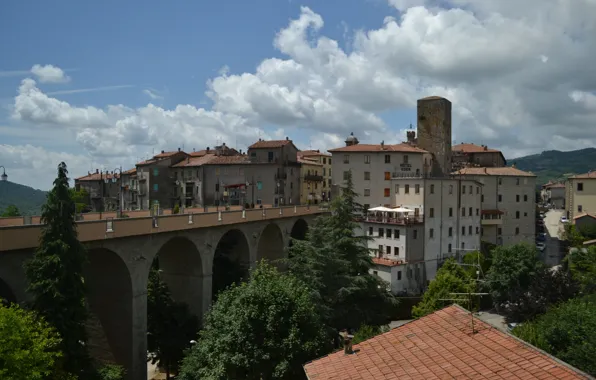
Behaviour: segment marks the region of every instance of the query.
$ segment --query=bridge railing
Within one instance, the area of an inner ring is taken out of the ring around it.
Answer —
[[[91,221],[77,221],[77,228],[80,242],[95,241],[114,238],[118,238],[166,232],[251,222],[297,216],[319,214],[327,211],[315,205],[303,205],[272,208],[238,210],[192,213],[115,219],[111,217],[107,219]],[[24,249],[37,247],[43,225],[38,225],[0,226],[0,251]]]

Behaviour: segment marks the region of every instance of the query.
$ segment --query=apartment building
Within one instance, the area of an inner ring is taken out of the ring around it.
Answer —
[[[482,167],[502,167],[506,166],[506,161],[504,156],[500,150],[492,149],[485,145],[478,145],[470,143],[461,143],[452,147],[452,170],[455,171],[465,167],[471,167],[475,166]]]
[[[565,209],[565,197],[566,187],[564,183],[556,183],[550,182],[542,186],[541,194],[541,198],[544,203],[552,204],[555,209]]]
[[[89,206],[90,211],[98,212],[101,211],[115,211],[119,209],[120,195],[120,187],[121,185],[118,172],[103,171],[96,169],[95,173],[89,173],[84,176],[75,179],[75,188],[77,191],[84,190],[88,193],[88,198],[86,202]]]
[[[136,164],[138,187],[138,204],[140,209],[149,209],[150,207],[163,208],[172,208],[176,203],[176,198],[173,193],[171,167],[172,166],[188,158],[190,156],[179,148],[178,150],[169,152],[162,151],[151,159],[140,162]]]
[[[570,176],[565,183],[565,196],[566,200],[565,205],[566,216],[572,221],[577,215],[584,213],[596,213],[596,171],[591,171],[584,174]]]
[[[475,180],[483,185],[481,212],[482,218],[482,240],[499,245],[509,245],[524,242],[533,244],[535,239],[535,206],[536,176],[532,173],[523,171],[512,166],[510,167],[474,167],[464,168],[453,173],[456,177]]]
[[[138,183],[136,172],[136,168],[132,168],[132,169],[122,172],[121,180],[122,197],[123,207],[122,205],[122,210],[134,210],[139,209],[138,200],[138,192],[139,188]]]
[[[301,165],[300,170],[300,204],[317,204],[320,202],[325,200],[325,193],[323,189],[323,183],[324,179],[323,174],[324,169],[323,164],[311,159],[298,157],[298,161]]]
[[[322,200],[331,200],[332,174],[332,159],[330,154],[324,153],[319,150],[306,150],[304,151],[299,151],[298,154],[299,158],[305,159],[317,162],[322,165],[322,173],[323,179],[322,186],[319,192]]]

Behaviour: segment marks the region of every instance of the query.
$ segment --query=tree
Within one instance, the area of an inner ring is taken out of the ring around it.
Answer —
[[[248,282],[232,285],[221,293],[206,318],[205,325],[199,336],[198,342],[184,359],[179,379],[184,380],[207,379],[243,379],[250,380],[273,379],[298,379],[306,377],[301,366],[306,362],[328,351],[329,344],[322,321],[309,288],[301,281],[290,274],[282,274],[266,263],[262,262],[251,273]]]
[[[172,213],[175,214],[179,214],[180,212],[180,207],[178,203],[176,203],[173,209]]]
[[[508,301],[512,300],[513,293],[517,294],[521,291],[527,290],[534,278],[537,272],[543,265],[538,258],[538,253],[535,246],[523,243],[505,247],[499,246],[492,251],[492,264],[487,276],[486,280],[492,296],[495,306],[500,307]]]
[[[563,238],[567,241],[569,246],[572,247],[579,248],[583,247],[583,242],[587,240],[582,234],[580,230],[575,227],[577,226],[570,224],[565,226],[564,231]]]
[[[514,335],[568,363],[596,377],[596,362],[593,357],[596,350],[596,295],[590,295],[585,297],[570,300],[550,310],[545,314],[540,316],[531,322],[524,323],[513,330]]]
[[[57,366],[62,355],[60,351],[60,337],[54,328],[33,312],[22,309],[18,305],[13,305],[9,308],[4,306],[0,302],[0,378],[8,380],[40,380],[48,378],[58,372]]]
[[[89,194],[86,190],[82,188],[78,191],[74,188],[70,188],[70,193],[72,198],[75,203],[76,211],[77,214],[81,213],[88,205],[89,203]]]
[[[126,373],[123,367],[117,365],[109,364],[105,365],[98,369],[98,380],[123,380]]]
[[[148,313],[147,323],[148,339],[148,350],[154,355],[151,359],[153,364],[157,364],[166,371],[166,378],[170,379],[170,373],[178,371],[179,365],[184,356],[184,351],[190,347],[190,341],[195,338],[199,323],[197,317],[192,315],[187,304],[174,301],[165,282],[161,279],[157,259],[149,274],[147,307]]]
[[[454,259],[450,257],[437,272],[436,276],[430,283],[428,288],[424,294],[421,302],[412,308],[412,315],[417,318],[430,314],[454,302],[453,299],[461,299],[457,303],[469,308],[469,297],[460,295],[454,295],[451,293],[471,293],[475,291],[475,282],[469,271],[458,265]]]
[[[346,183],[340,195],[331,202],[331,215],[317,218],[303,241],[296,240],[289,251],[289,267],[291,272],[310,287],[315,295],[331,337],[338,342],[338,332],[345,328],[354,330],[363,325],[378,326],[387,324],[391,319],[398,302],[388,290],[388,285],[378,277],[370,273],[373,264],[368,243],[372,238],[362,233],[357,233],[361,228],[360,224],[355,220],[363,211],[362,205],[357,204],[350,171]]]
[[[18,209],[16,205],[8,205],[1,215],[0,216],[3,217],[16,217],[21,216],[20,210]]]
[[[85,373],[90,370],[90,363],[85,346],[87,339],[85,328],[87,315],[83,274],[83,265],[85,261],[85,249],[78,239],[75,220],[75,205],[69,188],[66,164],[62,163],[58,167],[58,175],[43,207],[41,219],[43,226],[38,247],[32,260],[25,264],[26,274],[30,284],[28,290],[34,297],[32,307],[57,330],[61,337],[61,350],[64,354],[64,367],[66,371],[86,379]]]
[[[580,291],[584,294],[596,293],[596,246],[591,246],[585,250],[581,249],[569,254],[566,259],[566,263],[568,264],[570,272],[573,278],[580,286]]]

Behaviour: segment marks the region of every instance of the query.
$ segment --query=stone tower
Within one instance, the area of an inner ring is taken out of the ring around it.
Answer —
[[[451,138],[452,134],[451,125],[452,105],[450,101],[444,98],[436,96],[431,96],[417,100],[417,143],[418,147],[427,151],[433,155],[431,174],[434,176],[446,176],[450,174],[452,170],[451,165]]]

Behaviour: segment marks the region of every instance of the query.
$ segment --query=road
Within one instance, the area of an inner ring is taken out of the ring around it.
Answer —
[[[544,221],[547,232],[546,247],[544,257],[545,264],[550,267],[555,266],[560,264],[561,255],[560,254],[560,237],[563,231],[563,227],[559,220],[563,214],[563,210],[549,210],[545,215]]]

